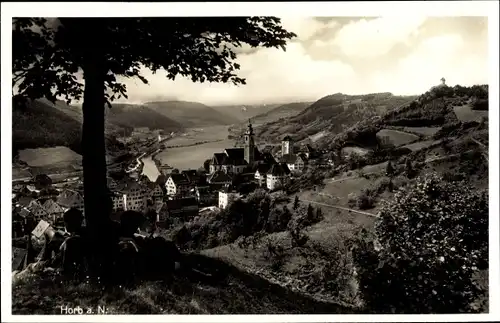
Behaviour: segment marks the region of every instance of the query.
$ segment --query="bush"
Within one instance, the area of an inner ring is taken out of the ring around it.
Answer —
[[[473,275],[479,270],[488,268],[488,194],[474,189],[464,182],[448,183],[436,175],[430,175],[424,178],[419,178],[411,188],[397,193],[394,200],[383,207],[376,225],[376,236],[381,248],[377,251],[367,242],[360,242],[355,250],[355,260],[360,282],[360,288],[368,310],[378,313],[460,313],[471,311],[471,304],[480,294],[480,290],[472,281]]]

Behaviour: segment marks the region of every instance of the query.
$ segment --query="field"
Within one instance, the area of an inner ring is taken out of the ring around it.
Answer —
[[[419,139],[419,137],[415,135],[397,130],[383,129],[378,132],[377,132],[376,136],[381,138],[386,137],[387,137],[391,144],[392,143],[394,146],[398,147]]]
[[[342,149],[342,154],[346,155],[354,153],[358,154],[362,156],[367,154],[370,150],[365,148],[359,147],[345,147],[343,148]]]
[[[424,141],[421,141],[406,145],[402,147],[407,148],[413,151],[417,151],[423,149],[424,149],[440,142],[440,140],[428,140]]]
[[[453,109],[457,118],[461,121],[466,122],[471,121],[475,121],[480,122],[483,117],[488,118],[488,111],[472,110],[470,106],[469,105],[465,105],[463,106],[455,106]]]
[[[404,131],[406,132],[413,133],[426,136],[431,136],[438,132],[441,128],[442,127],[404,127]]]
[[[48,148],[26,149],[19,151],[19,159],[27,164],[32,167],[48,167],[56,165],[75,165],[73,164],[81,165],[82,159],[81,155],[80,155],[68,148],[63,146],[58,146],[56,147]]]

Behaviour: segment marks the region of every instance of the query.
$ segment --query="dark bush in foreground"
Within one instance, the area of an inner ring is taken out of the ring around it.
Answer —
[[[354,252],[361,290],[367,308],[371,311],[379,313],[461,313],[474,311],[470,306],[482,293],[472,279],[480,270],[488,269],[488,194],[472,189],[466,182],[457,182],[449,183],[434,174],[424,178],[419,178],[416,184],[407,190],[403,190],[397,193],[393,202],[386,204],[381,211],[376,227],[377,240],[381,247],[376,249],[368,242],[360,242]]]

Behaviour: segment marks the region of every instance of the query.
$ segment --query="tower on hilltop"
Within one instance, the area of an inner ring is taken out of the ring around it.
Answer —
[[[255,147],[254,134],[252,125],[250,120],[249,118],[248,128],[244,135],[244,158],[246,162],[250,165],[254,162]]]
[[[444,77],[441,78],[441,83],[443,86],[447,84],[445,83],[446,81]]]

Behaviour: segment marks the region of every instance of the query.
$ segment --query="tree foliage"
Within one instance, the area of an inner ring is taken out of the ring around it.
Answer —
[[[416,184],[408,189],[399,191],[392,202],[386,204],[380,212],[380,217],[376,225],[377,240],[380,246],[377,251],[369,244],[361,244],[356,251],[356,262],[360,280],[360,287],[368,307],[371,311],[389,313],[453,313],[470,311],[470,304],[478,295],[478,291],[471,279],[476,271],[488,268],[488,194],[473,189],[465,182],[446,182],[436,175],[429,175],[418,179]]]
[[[82,98],[84,84],[78,79],[78,74],[85,66],[86,55],[89,51],[85,46],[99,44],[98,50],[103,56],[105,73],[106,99],[108,103],[120,97],[126,97],[126,86],[116,77],[131,78],[136,77],[147,84],[148,80],[141,75],[141,68],[146,67],[154,72],[162,70],[166,73],[166,77],[173,80],[178,76],[188,77],[194,82],[230,82],[234,84],[245,84],[245,79],[238,77],[236,73],[241,67],[236,61],[237,49],[246,44],[252,47],[266,47],[285,48],[286,41],[296,35],[281,28],[280,19],[273,17],[209,17],[131,18],[59,18],[55,19],[33,18],[15,18],[13,24],[13,83],[19,86],[19,92],[32,98],[46,97],[54,101],[58,95],[69,101]]]

